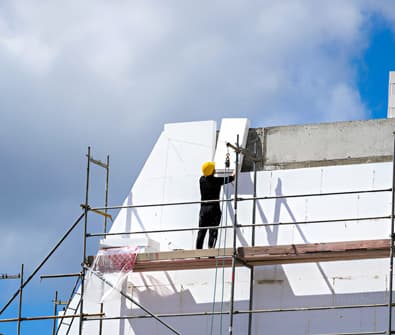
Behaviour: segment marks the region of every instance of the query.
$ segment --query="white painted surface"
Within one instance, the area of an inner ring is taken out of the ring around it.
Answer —
[[[386,303],[388,290],[388,259],[279,265],[255,268],[254,295],[254,309],[265,309]],[[215,136],[214,122],[192,124],[166,127],[125,203],[141,204],[145,203],[199,200],[198,182],[201,162],[208,159],[213,152],[212,140]],[[219,269],[136,273],[131,274],[124,290],[154,313],[184,313],[229,310],[231,279],[230,269]],[[257,178],[257,192],[260,197],[301,194],[379,189],[391,187],[392,163],[375,163],[289,170],[259,171]],[[257,202],[256,224],[260,224],[390,215],[391,193],[378,193],[263,200]],[[253,334],[325,334],[352,332],[383,331],[387,326],[387,307],[347,309],[316,311],[263,313],[255,314],[253,320]],[[388,238],[390,230],[390,220],[378,220],[331,223],[267,226],[256,228],[256,245],[272,245]],[[110,231],[198,227],[198,205],[187,206],[163,207],[121,211]],[[227,334],[230,316],[221,316],[176,317],[163,319],[184,335],[207,334]],[[105,321],[103,334],[172,334],[162,325],[151,319],[132,319],[120,321]],[[195,234],[183,233],[163,233],[151,237],[160,243],[162,251],[172,247],[193,249]],[[239,267],[236,272],[235,310],[248,310],[249,269]],[[122,298],[104,303],[106,317],[144,314]],[[251,197],[253,188],[252,173],[241,173],[239,183],[239,197]],[[241,201],[238,208],[238,224],[248,224],[252,222],[252,201]],[[235,314],[234,319],[234,334],[247,334],[248,314]],[[240,228],[237,235],[237,245],[251,245],[251,228]],[[232,225],[233,213],[233,204],[227,204],[223,209],[223,225]],[[222,233],[217,246],[232,245],[232,232],[228,229],[226,234]],[[98,322],[85,322],[86,334],[97,334]],[[86,306],[89,312],[97,312],[100,305],[90,302]],[[230,184],[225,190],[230,198],[234,189]],[[207,141],[202,145],[197,144],[203,139]],[[72,334],[78,334],[76,327]]]
[[[225,164],[226,159],[226,155],[229,154],[230,164],[229,170],[234,171],[236,164],[236,155],[235,151],[231,148],[226,147],[228,142],[236,147],[237,141],[237,136],[239,136],[239,146],[245,149],[246,145],[249,127],[249,120],[244,118],[239,118],[237,119],[222,119],[219,133],[217,143],[214,160],[216,164],[216,173],[221,174],[225,173],[226,169]],[[242,153],[239,157],[239,170],[241,169],[243,158]]]
[[[149,238],[145,237],[129,238],[124,238],[111,236],[107,238],[99,241],[100,248],[104,248],[125,247],[127,246],[132,247],[137,247],[139,252],[159,252],[159,242],[153,240]]]
[[[201,174],[201,166],[204,161],[211,160],[214,154],[216,134],[216,123],[212,121],[183,123],[165,125],[164,129],[153,149],[148,159],[125,201],[123,205],[137,205],[175,202],[196,201],[200,199],[199,187],[197,181]],[[110,232],[162,230],[173,228],[182,228],[196,225],[198,218],[199,205],[188,206],[178,205],[180,206],[156,207],[129,209],[122,209],[116,218]],[[163,233],[157,234],[152,234],[151,238],[156,241],[160,240],[160,250],[185,249],[191,249],[194,245],[195,232],[184,235]]]

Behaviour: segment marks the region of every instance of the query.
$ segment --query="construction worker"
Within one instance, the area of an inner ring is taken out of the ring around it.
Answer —
[[[203,176],[199,177],[201,198],[202,201],[209,200],[219,200],[221,186],[234,180],[234,172],[231,176],[225,177],[214,177],[215,169],[215,162],[205,162],[202,166],[202,170]],[[219,201],[215,201],[217,202],[203,203],[201,205],[199,216],[199,227],[215,227],[219,226],[221,219],[221,215],[222,215]],[[209,239],[208,244],[209,248],[214,248],[217,240],[218,231],[217,228],[209,228]],[[199,230],[196,242],[196,249],[202,249],[207,229],[208,228]]]

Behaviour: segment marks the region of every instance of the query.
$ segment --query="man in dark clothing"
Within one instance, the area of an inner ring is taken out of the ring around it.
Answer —
[[[219,200],[221,186],[234,180],[234,174],[227,177],[214,177],[215,167],[215,162],[207,162],[202,165],[203,176],[200,177],[200,187],[201,199],[202,201],[209,200]],[[219,226],[221,219],[221,210],[219,201],[216,202],[202,203],[199,215],[199,227],[215,227]],[[217,228],[209,228],[209,239],[208,244],[209,248],[214,248],[217,240],[218,231]],[[207,229],[200,229],[198,233],[196,244],[196,249],[202,249]]]

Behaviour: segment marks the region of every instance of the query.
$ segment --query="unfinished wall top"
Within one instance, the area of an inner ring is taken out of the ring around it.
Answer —
[[[265,170],[295,168],[375,162],[383,162],[392,160],[394,139],[393,134],[395,130],[395,118],[377,119],[372,120],[328,123],[250,129],[247,144],[247,149],[254,153],[254,146],[256,146],[258,158],[262,160],[257,163],[257,170]],[[249,160],[245,159],[243,166],[243,171],[252,171],[253,163]]]

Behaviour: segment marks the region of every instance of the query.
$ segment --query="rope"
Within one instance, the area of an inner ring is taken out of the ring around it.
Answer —
[[[220,324],[220,334],[222,334],[222,322],[223,316],[222,314],[224,306],[224,302],[225,280],[225,259],[223,256],[222,261],[222,282],[221,301],[221,306],[220,311],[221,309]],[[223,247],[223,255],[225,255],[226,245],[226,237],[227,233],[225,230],[225,235]],[[226,209],[225,214],[225,226],[229,225],[228,224],[228,212]],[[229,187],[226,187],[226,196],[229,196]]]
[[[216,299],[215,301],[217,287],[218,269],[219,265],[218,263],[218,259],[216,256],[216,262],[214,283],[214,287],[212,305],[212,310],[210,331],[210,335],[214,334],[213,333],[214,321],[214,314]],[[223,309],[224,295],[225,262],[225,258],[222,258],[222,282],[221,303],[220,330],[220,334],[222,334],[222,328],[223,318],[222,313]],[[228,197],[229,183],[225,183],[226,176],[228,171],[227,171],[229,166],[226,160],[226,168],[224,178],[224,189],[222,195],[222,200],[224,200],[225,195]],[[220,255],[220,251],[222,238],[222,229],[220,229],[219,235],[217,240],[218,244],[218,256]],[[221,222],[220,226],[227,225],[227,211],[225,208],[225,220],[221,215]],[[224,253],[226,248],[226,232],[224,232],[224,240],[223,247]],[[223,214],[224,208],[225,202],[226,201],[222,201],[222,205],[221,211]],[[226,224],[223,224],[224,220]],[[228,154],[227,159],[228,161]]]
[[[215,302],[217,284],[218,270],[218,259],[216,258],[215,276],[214,281],[214,287],[212,303],[211,325],[210,328],[210,335],[214,334],[213,333],[214,319]],[[219,246],[221,245],[222,229],[220,229],[219,235],[217,241]],[[223,212],[224,202],[222,202],[221,207],[222,205],[221,212]],[[220,226],[221,226],[223,219],[222,215],[221,217]],[[224,191],[222,195],[222,200],[223,200],[225,193],[224,195]],[[226,177],[224,175],[224,181]],[[224,187],[225,187],[225,183],[224,182]],[[226,232],[225,235],[226,237]]]
[[[220,334],[222,334],[223,328],[223,316],[224,298],[225,276],[225,258],[223,258],[222,261],[222,287],[221,298],[220,313],[221,311],[220,318]],[[229,147],[227,147],[227,151],[225,163],[226,170],[224,171],[228,172],[229,171],[230,163],[230,158]],[[229,198],[229,184],[224,185],[224,195],[226,192],[226,198]],[[226,243],[227,231],[224,232],[225,235],[223,247],[223,254],[225,254],[226,247]],[[228,215],[228,211],[226,209],[225,214],[225,226],[227,226]]]
[[[222,334],[223,312],[224,298],[225,274],[225,258],[223,258],[222,261],[222,284],[221,301],[221,305],[220,312],[221,310],[220,319],[220,334]],[[225,230],[225,237],[223,247],[223,254],[225,254],[226,246],[226,239],[227,233]],[[228,212],[226,209],[225,214],[225,226],[227,226]],[[226,191],[226,195],[228,199],[229,196],[229,188],[227,184]]]

